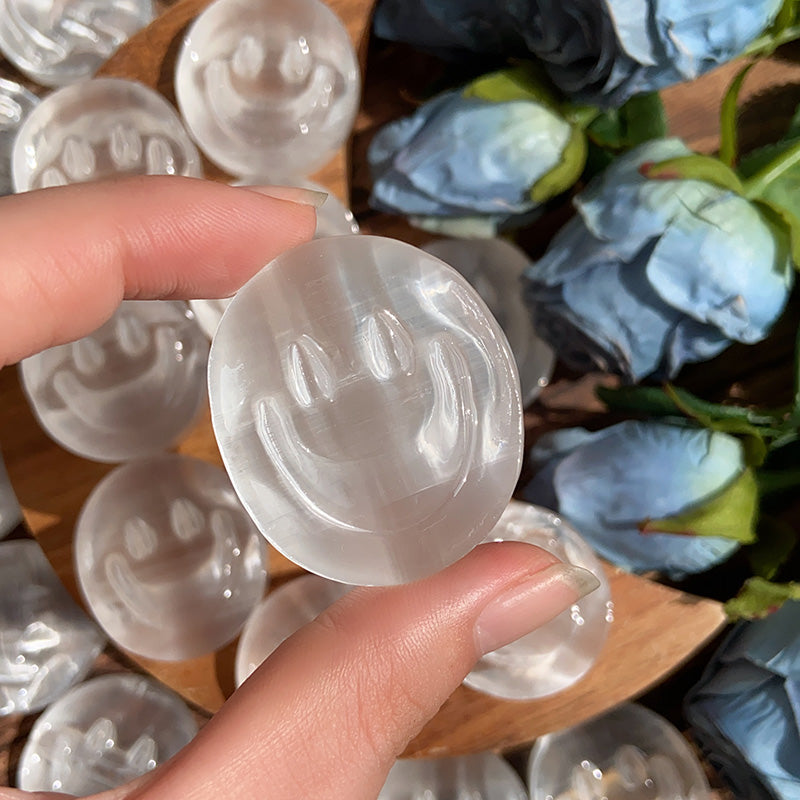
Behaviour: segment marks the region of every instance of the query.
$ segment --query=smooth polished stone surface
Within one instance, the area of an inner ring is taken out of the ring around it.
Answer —
[[[17,773],[17,787],[29,791],[54,791],[81,797],[114,788],[154,769],[188,744],[198,730],[192,713],[179,697],[148,678],[132,674],[113,674],[95,678],[76,687],[46,711],[34,724],[20,758]]]
[[[684,738],[668,721],[648,709],[635,704],[626,704],[611,712],[587,723],[541,737],[533,747],[528,766],[528,781],[531,800],[709,800],[711,794],[700,764]]]
[[[529,404],[549,382],[555,366],[555,353],[536,333],[530,312],[523,302],[521,277],[524,270],[530,263],[530,257],[515,245],[502,239],[461,239],[452,238],[433,241],[422,248],[457,269],[478,292],[505,332],[518,366],[524,406]]]
[[[126,175],[175,175],[203,177],[200,156],[173,107],[160,94],[138,82],[114,78],[99,78],[84,81],[58,90],[47,96],[28,116],[20,128],[13,147],[12,170],[14,186],[17,192]]]
[[[100,631],[72,599],[59,580],[39,545],[31,540],[13,540],[0,543],[0,716],[37,711],[57,699],[88,672],[105,641]]]
[[[523,438],[518,376],[505,335],[471,286],[454,269],[411,245],[382,237],[355,235],[314,240],[277,257],[237,293],[216,332],[208,364],[212,419],[223,460],[241,499],[267,539],[289,558],[309,570],[341,582],[370,585],[401,583],[432,573],[461,557],[486,536],[507,504],[520,472]]]
[[[87,606],[113,641],[133,653],[163,660],[182,660],[212,652],[234,638],[263,594],[267,581],[265,544],[239,502],[226,474],[220,468],[193,458],[172,454],[134,461],[113,470],[93,490],[80,513],[75,530],[74,551],[76,575]]]
[[[20,368],[23,387],[41,426],[61,446],[83,457],[102,462],[123,461],[164,451],[194,422],[206,399],[205,376],[208,342],[183,303],[166,301],[125,301],[108,322],[92,334],[75,342],[49,349],[23,360]]]
[[[133,34],[153,20],[154,12],[152,0],[0,0],[0,50],[7,59],[28,76],[42,85],[51,87],[64,85],[88,78]]]
[[[358,61],[345,27],[328,6],[318,0],[217,0],[197,18],[187,33],[176,65],[175,90],[179,107],[191,133],[205,154],[223,169],[237,176],[269,175],[278,178],[309,176],[329,160],[350,134],[361,94]]]
[[[591,571],[602,582],[599,587],[550,622],[518,640],[483,657],[463,682],[469,687],[492,695],[512,699],[531,699],[547,696],[566,689],[585,675],[596,661],[607,637],[609,625],[613,620],[613,605],[608,581],[601,564],[589,546],[572,527],[551,511],[528,503],[511,501],[495,527],[486,538],[487,541],[524,541],[547,550],[563,561]]]
[[[328,192],[328,196],[320,208],[316,210],[317,221],[314,239],[340,235],[357,234],[360,228],[352,212],[334,195],[324,187],[311,181],[300,181],[296,185],[319,191]],[[213,338],[223,314],[230,303],[231,298],[221,299],[196,299],[188,301],[198,323],[209,339]],[[246,182],[239,182],[233,185],[244,186]]]
[[[350,590],[352,586],[328,580],[317,575],[307,574],[294,579],[271,592],[254,610],[244,626],[237,648],[235,668],[236,686],[240,686],[281,643],[303,626],[314,619],[334,602]]]
[[[0,195],[6,195],[14,192],[11,170],[12,155],[14,140],[23,121],[31,111],[39,102],[39,98],[16,82],[0,78]]]
[[[455,800],[528,800],[528,794],[522,781],[508,762],[491,752],[471,755],[438,759],[416,759],[398,760],[392,768],[377,800]]]

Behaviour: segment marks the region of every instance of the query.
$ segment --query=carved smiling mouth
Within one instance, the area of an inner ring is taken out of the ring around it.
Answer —
[[[421,366],[417,366],[411,339],[393,315],[383,310],[364,321],[361,338],[363,359],[371,375],[348,375],[338,381],[322,349],[307,336],[290,346],[286,381],[297,405],[289,408],[285,395],[270,395],[255,403],[255,425],[260,440],[287,491],[304,508],[330,524],[350,530],[402,530],[428,518],[460,492],[473,464],[477,446],[477,413],[468,362],[457,340],[448,333],[438,334],[425,345]],[[368,406],[362,418],[349,414],[344,406],[369,389],[368,384],[388,384],[399,392],[389,404]],[[317,444],[307,439],[324,426],[336,428],[336,441],[345,443],[343,456],[324,453],[321,435]],[[403,391],[403,381],[412,381],[416,369],[427,370],[426,391]],[[314,424],[306,424],[307,414],[313,414]],[[349,395],[345,387],[356,385]],[[300,427],[311,433],[301,436]]]
[[[259,88],[247,91],[243,87],[256,81],[264,69],[268,58],[272,56],[259,41],[252,37],[245,37],[230,58],[218,58],[210,61],[205,70],[205,95],[208,106],[217,123],[227,136],[234,141],[249,143],[273,140],[285,136],[308,132],[311,126],[320,127],[335,109],[334,90],[341,78],[334,67],[314,59],[307,50],[298,50],[298,42],[286,42],[277,59],[272,89]]]
[[[60,369],[52,376],[52,387],[67,410],[89,429],[118,431],[120,426],[147,429],[153,425],[153,408],[163,414],[179,408],[187,393],[187,388],[191,381],[191,369],[176,369],[175,343],[181,340],[180,331],[171,325],[159,326],[152,334],[134,317],[119,320],[117,328],[122,358],[142,362],[142,369],[128,379],[114,382],[111,386],[89,385],[103,376],[108,358],[102,345],[91,337],[75,343],[71,349],[74,366]]]
[[[184,560],[167,575],[157,553],[159,546],[159,533],[141,517],[130,518],[123,527],[124,552],[112,552],[105,557],[104,568],[106,579],[122,605],[138,623],[155,628],[175,624],[177,602],[188,603],[196,613],[198,598],[209,592],[201,590],[211,584],[218,585],[217,596],[230,596],[238,584],[249,580],[245,573],[258,559],[251,552],[259,548],[259,541],[255,534],[251,535],[237,557],[232,557],[238,538],[234,519],[227,510],[216,508],[206,514],[188,498],[176,498],[170,505],[170,530],[194,561],[193,567]],[[207,525],[211,533],[211,546],[205,557],[194,552],[192,542],[201,538]]]

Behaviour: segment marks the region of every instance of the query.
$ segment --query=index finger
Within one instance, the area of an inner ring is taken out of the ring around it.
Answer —
[[[108,319],[122,299],[217,297],[229,295],[277,254],[313,237],[316,217],[312,206],[270,197],[248,188],[235,188],[213,182],[181,177],[149,176],[54,188],[0,198],[0,239],[4,250],[0,267],[0,365],[11,363],[37,351],[86,335]]]

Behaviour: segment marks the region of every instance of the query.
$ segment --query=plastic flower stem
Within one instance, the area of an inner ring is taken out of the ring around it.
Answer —
[[[738,107],[738,98],[745,79],[756,62],[751,62],[739,71],[727,89],[721,105],[720,116],[720,138],[719,159],[728,166],[732,167],[738,159],[738,131],[737,127]]]
[[[771,184],[785,173],[800,164],[800,142],[797,142],[758,172],[743,182],[745,196],[750,199],[759,199]]]
[[[767,56],[775,51],[779,47],[800,38],[800,24],[787,27],[777,34],[765,34],[752,41],[744,51],[742,55],[754,57]]]

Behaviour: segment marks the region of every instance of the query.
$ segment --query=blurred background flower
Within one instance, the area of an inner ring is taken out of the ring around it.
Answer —
[[[800,800],[800,602],[790,601],[765,619],[739,624],[724,643],[687,699],[686,714],[694,732],[713,764],[734,790],[735,796],[752,800],[775,798],[782,800]]]
[[[540,436],[529,455],[536,474],[524,490],[525,500],[559,511],[574,526],[600,556],[630,571],[656,570],[676,579],[705,570],[729,557],[740,546],[734,538],[706,535],[711,530],[746,541],[752,538],[755,522],[756,490],[740,440],[725,433],[663,422],[625,421],[594,433],[581,428],[562,429]],[[680,516],[700,509],[725,492],[725,505],[736,504],[738,531],[726,530],[721,520],[708,519],[682,528]],[[701,535],[679,535],[656,532],[666,529]],[[667,518],[675,518],[677,525],[663,524]]]
[[[373,25],[377,36],[434,51],[446,57],[475,53],[498,59],[536,57],[543,62],[553,83],[572,99],[604,106],[619,106],[635,93],[657,90],[676,83],[692,79],[737,56],[774,21],[782,0],[749,0],[745,3],[734,0],[640,0],[634,3],[629,0],[567,0],[563,2],[537,0],[379,0]]]
[[[691,154],[677,138],[648,141],[619,157],[573,200],[577,215],[554,237],[543,257],[527,269],[526,299],[535,316],[539,334],[550,343],[565,362],[578,369],[600,368],[636,382],[647,375],[674,376],[685,363],[704,361],[720,353],[734,341],[753,343],[765,338],[787,302],[794,276],[786,231],[772,224],[757,206],[735,192],[697,179],[649,179],[642,174],[642,166]]]
[[[526,69],[514,69],[485,76],[458,90],[446,92],[421,105],[413,115],[388,124],[374,136],[367,154],[374,181],[370,204],[378,210],[407,215],[418,225],[457,234],[493,235],[498,226],[534,211],[541,203],[572,186],[582,172],[586,156],[585,136],[579,126],[566,120]]]

